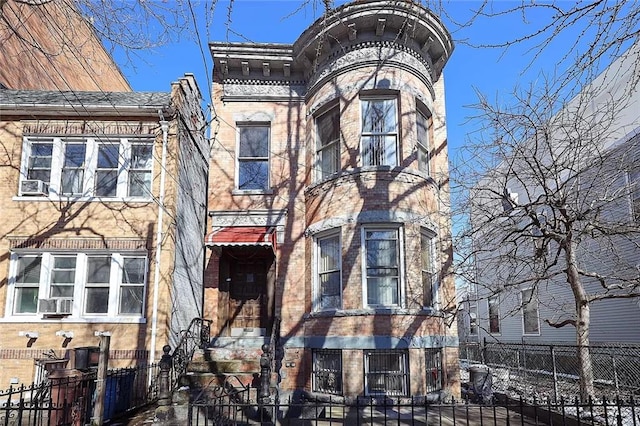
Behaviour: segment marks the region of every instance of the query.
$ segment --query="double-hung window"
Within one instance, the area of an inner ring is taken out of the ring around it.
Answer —
[[[332,234],[321,236],[316,239],[317,266],[317,310],[332,309],[337,309],[341,308],[341,292],[342,288],[341,281],[341,245],[340,236],[337,232]]]
[[[41,273],[41,256],[27,255],[29,256],[22,256],[16,259],[16,265],[14,302],[12,312],[15,314],[36,314],[38,307],[39,286]]]
[[[420,108],[417,111],[417,151],[418,169],[423,172],[429,174],[430,138],[430,128],[431,118],[427,113]]]
[[[103,197],[114,197],[117,193],[118,175],[120,152],[120,146],[118,142],[113,143],[102,143],[98,144],[98,150],[97,165],[95,177],[95,195]]]
[[[313,351],[313,390],[317,392],[334,394],[338,395],[342,393],[342,357],[341,350],[329,349],[318,349]]]
[[[238,125],[239,140],[237,161],[238,163],[238,189],[243,190],[256,190],[265,191],[269,189],[269,145],[270,129],[269,125],[249,124]]]
[[[64,143],[64,156],[61,176],[60,193],[64,195],[82,195],[84,192],[85,170],[86,164],[86,143],[82,141],[68,141]]]
[[[52,164],[53,146],[53,140],[34,140],[29,146],[30,150],[29,155],[27,158],[27,165],[26,178],[29,180],[39,180],[48,185],[50,181]]]
[[[523,330],[524,334],[532,334],[536,335],[539,334],[539,317],[538,302],[534,290],[530,288],[521,291],[523,326]]]
[[[85,293],[85,312],[88,314],[105,314],[108,312],[109,298],[109,292],[111,277],[111,256],[89,256],[87,259],[87,277]]]
[[[147,259],[145,255],[113,253],[62,253],[42,252],[34,254],[13,253],[11,257],[13,276],[10,280],[10,287],[7,310],[16,315],[70,316],[74,318],[91,317],[141,317],[143,313],[145,287],[147,276]]]
[[[153,144],[142,141],[134,141],[131,145],[130,165],[128,179],[128,195],[131,197],[145,197],[150,196],[152,175],[153,154]]]
[[[316,122],[317,137],[316,146],[316,156],[318,168],[318,179],[322,180],[338,172],[340,168],[340,120],[339,107],[335,106],[317,117]]]
[[[409,386],[408,381],[409,374],[408,369],[408,351],[404,350],[373,350],[364,352],[365,376],[365,391],[366,395],[377,395],[404,396],[408,395]]]
[[[364,268],[366,299],[367,306],[399,306],[401,298],[400,279],[400,247],[399,228],[373,228],[365,227],[363,231],[364,251]]]
[[[435,246],[435,239],[433,235],[425,230],[421,231],[421,253],[422,283],[424,298],[424,306],[437,309],[438,291],[438,281],[436,265]]]
[[[28,136],[25,140],[23,160],[21,171],[20,196],[31,196],[98,197],[102,199],[115,198],[150,198],[151,194],[153,139],[140,137],[136,139],[112,137],[102,138],[74,136],[70,138],[58,137],[45,138]]]
[[[362,112],[362,123],[361,146],[362,158],[363,166],[397,166],[397,148],[398,132],[396,98],[365,98],[361,100]]]

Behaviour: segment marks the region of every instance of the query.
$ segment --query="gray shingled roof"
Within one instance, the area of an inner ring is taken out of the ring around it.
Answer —
[[[45,105],[57,105],[110,106],[135,106],[148,107],[169,105],[171,96],[169,92],[101,92],[79,91],[42,91],[20,90],[0,90],[0,105],[10,106]]]

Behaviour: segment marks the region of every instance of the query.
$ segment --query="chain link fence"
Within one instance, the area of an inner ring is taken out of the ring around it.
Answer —
[[[460,343],[460,358],[463,369],[473,364],[484,364],[491,367],[494,391],[539,398],[549,398],[555,401],[564,398],[571,398],[579,394],[579,363],[577,353],[579,347],[572,345],[511,343],[486,342],[480,343]],[[591,356],[596,393],[610,397],[637,397],[640,393],[640,346],[589,346],[589,352]]]

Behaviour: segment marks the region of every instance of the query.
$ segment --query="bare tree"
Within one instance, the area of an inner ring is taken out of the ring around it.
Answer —
[[[639,123],[635,112],[640,104],[640,94],[632,82],[640,50],[636,44],[633,49],[609,67],[606,72],[567,103],[562,103],[557,84],[546,84],[541,89],[534,86],[514,94],[515,103],[507,107],[495,106],[482,96],[476,106],[482,127],[473,143],[466,147],[465,163],[456,169],[454,177],[458,185],[458,206],[469,214],[470,219],[458,236],[457,248],[462,257],[460,271],[466,281],[473,284],[484,297],[503,295],[503,314],[508,315],[539,303],[544,322],[551,327],[574,326],[576,330],[582,397],[594,396],[593,371],[589,353],[590,311],[593,304],[603,300],[640,297],[640,273],[638,269],[640,241],[640,220],[637,201],[640,152]],[[511,297],[513,304],[504,303]]]

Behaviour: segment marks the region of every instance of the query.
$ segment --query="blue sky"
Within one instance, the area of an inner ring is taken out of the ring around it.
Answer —
[[[558,59],[564,54],[562,39],[548,49],[532,66],[528,66],[535,52],[530,50],[532,45],[523,44],[507,51],[488,48],[472,48],[460,40],[471,40],[478,44],[505,40],[539,27],[545,21],[542,15],[518,18],[479,20],[469,27],[460,29],[445,16],[441,18],[452,33],[456,47],[444,71],[446,86],[447,117],[450,158],[454,159],[466,136],[472,132],[473,126],[467,119],[474,112],[468,107],[477,101],[477,90],[492,99],[507,102],[511,91],[518,85],[526,85],[540,77],[540,72],[552,73]],[[188,72],[194,74],[203,93],[209,93],[212,67],[206,41],[240,41],[293,43],[300,34],[320,16],[322,11],[309,4],[301,8],[301,0],[234,0],[229,16],[229,1],[219,0],[211,16],[210,24],[205,26],[204,9],[196,9],[199,23],[199,44],[195,37],[185,34],[180,42],[170,44],[143,55],[135,63],[135,68],[123,64],[123,70],[135,91],[167,91],[171,82]],[[463,21],[470,16],[470,10],[479,6],[481,1],[454,1],[445,2],[446,13],[458,21]],[[520,4],[509,0],[496,2],[502,7]],[[342,0],[335,3],[340,5],[346,1]]]

